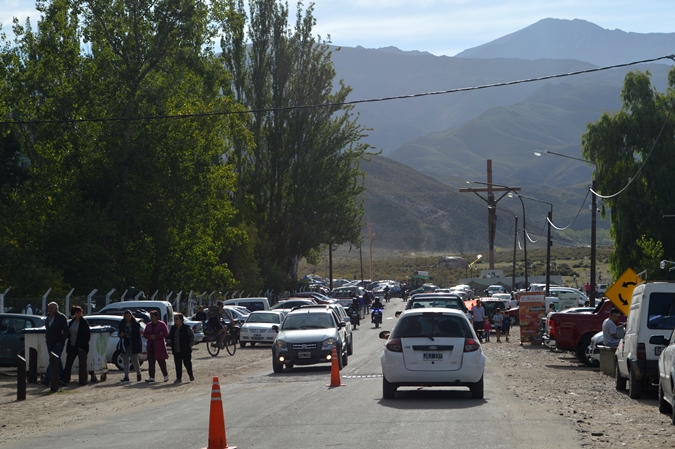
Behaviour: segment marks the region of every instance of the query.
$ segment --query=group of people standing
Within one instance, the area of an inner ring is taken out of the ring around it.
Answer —
[[[474,329],[480,341],[490,342],[490,332],[494,328],[497,342],[501,342],[501,335],[504,335],[506,342],[509,342],[510,326],[510,319],[507,310],[502,311],[497,307],[491,321],[487,315],[480,299],[477,299],[474,305],[470,311],[472,318]]]
[[[122,382],[129,382],[130,368],[132,364],[136,374],[136,381],[142,380],[138,355],[143,349],[142,338],[147,339],[148,373],[149,377],[144,380],[149,383],[155,382],[156,364],[159,365],[165,383],[169,380],[166,361],[169,357],[166,342],[167,338],[171,343],[176,375],[175,384],[182,384],[182,370],[184,366],[190,381],[194,380],[191,358],[192,348],[195,342],[194,334],[191,328],[184,324],[184,316],[180,313],[174,314],[174,325],[170,328],[160,319],[158,310],[150,311],[151,322],[142,330],[140,324],[133,316],[130,310],[125,310],[118,329],[119,342],[117,348],[122,352],[124,371]],[[52,301],[48,306],[48,314],[46,322],[46,343],[48,351],[59,356],[59,379],[61,385],[67,385],[70,381],[72,365],[81,352],[88,353],[91,334],[90,326],[84,317],[82,308],[78,306],[71,307],[70,312],[72,318],[68,321],[64,314],[60,312],[58,304]],[[48,365],[43,381],[44,386],[50,385],[52,373]],[[66,362],[64,367],[60,358],[65,346],[66,350]]]

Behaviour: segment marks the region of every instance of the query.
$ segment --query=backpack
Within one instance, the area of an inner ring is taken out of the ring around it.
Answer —
[[[220,312],[218,306],[212,305],[208,307],[207,316],[210,318],[214,318],[219,316],[220,314]]]

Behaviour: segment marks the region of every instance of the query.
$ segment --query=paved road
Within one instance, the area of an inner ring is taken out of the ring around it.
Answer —
[[[269,371],[260,372],[241,382],[222,386],[228,445],[243,448],[322,448],[329,447],[370,448],[377,447],[390,448],[417,447],[445,449],[449,447],[510,448],[581,447],[576,433],[567,420],[534,404],[518,399],[508,388],[508,379],[500,374],[499,369],[488,362],[485,378],[485,399],[472,400],[467,388],[421,389],[405,389],[397,393],[397,400],[382,401],[379,355],[383,341],[376,338],[380,330],[365,326],[355,331],[355,351],[342,373],[344,386],[329,389],[330,371],[329,366],[297,368],[275,376]],[[204,448],[207,444],[210,391],[204,391],[203,397],[186,399],[171,405],[127,412],[110,422],[92,424],[76,430],[64,430],[48,437],[31,439],[16,445],[15,449],[68,448],[72,449],[149,447],[165,449],[182,448]],[[392,302],[386,313],[385,329],[391,329],[396,303]]]

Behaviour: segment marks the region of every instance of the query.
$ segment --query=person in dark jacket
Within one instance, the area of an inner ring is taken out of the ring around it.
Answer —
[[[132,363],[136,372],[137,381],[141,381],[142,379],[138,354],[142,352],[141,327],[137,320],[133,317],[130,310],[125,310],[123,314],[123,318],[120,322],[118,331],[118,335],[120,339],[118,343],[118,348],[122,354],[124,372],[124,376],[122,382],[129,382],[130,361]]]
[[[48,311],[48,315],[46,321],[46,331],[45,338],[48,351],[56,354],[59,358],[59,378],[63,372],[63,366],[61,360],[61,356],[68,334],[68,323],[65,315],[59,312],[59,305],[55,302],[50,302],[47,307]],[[49,387],[51,378],[50,365],[48,365],[42,384]]]
[[[72,318],[68,325],[68,338],[66,348],[67,356],[65,366],[60,378],[62,382],[66,384],[70,382],[71,372],[74,361],[79,355],[79,351],[83,351],[88,354],[91,334],[90,327],[87,321],[83,316],[83,311],[81,307],[77,306],[73,306],[70,311]]]
[[[182,381],[182,367],[184,364],[189,377],[190,381],[194,381],[191,359],[192,347],[194,344],[194,334],[192,330],[189,326],[184,324],[184,317],[180,312],[174,315],[174,326],[170,329],[168,338],[171,343],[172,351],[174,359],[176,374],[175,384],[180,384]]]

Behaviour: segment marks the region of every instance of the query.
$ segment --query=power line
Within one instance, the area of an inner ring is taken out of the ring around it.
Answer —
[[[534,82],[567,77],[626,67],[669,59],[675,62],[675,53],[655,58],[640,60],[627,63],[569,72],[565,73],[511,81],[437,91],[349,101],[308,105],[286,106],[287,107],[204,112],[187,114],[132,117],[121,117],[44,120],[10,120],[0,121],[0,125],[17,124],[25,125],[30,124],[47,124],[97,122],[130,121],[180,119],[233,115],[252,114],[271,112],[278,112],[303,109],[310,109],[330,107],[337,107],[396,100],[408,99],[465,92]]]

